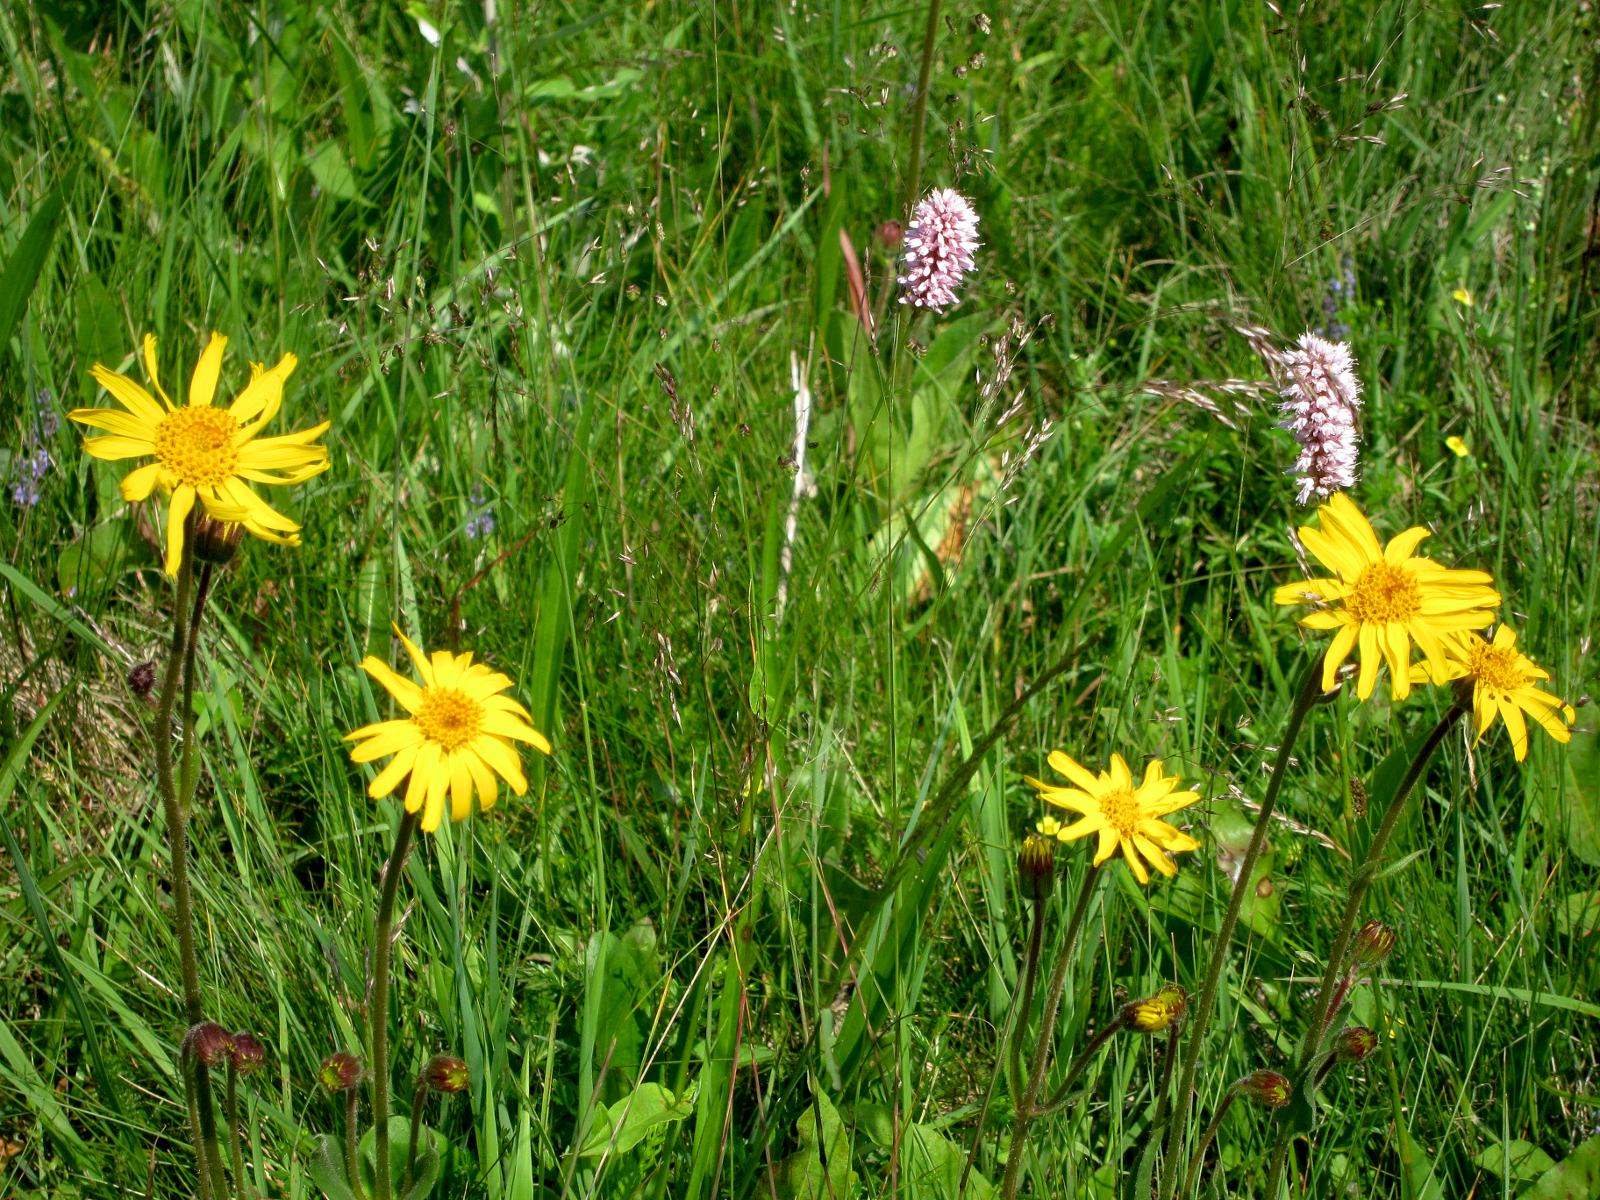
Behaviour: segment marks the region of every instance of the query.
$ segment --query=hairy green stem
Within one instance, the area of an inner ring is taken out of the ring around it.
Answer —
[[[1160,1197],[1172,1196],[1181,1182],[1178,1167],[1200,1054],[1223,968],[1226,963],[1246,890],[1251,886],[1251,880],[1298,735],[1309,712],[1321,696],[1322,659],[1320,655],[1306,668],[1279,745],[1276,761],[1246,853],[1240,867],[1207,970],[1205,981],[1194,1007],[1192,1028],[1185,1054],[1162,1166]]]
[[[1007,1080],[1009,1092],[1014,1097],[1022,1093],[1020,1065],[1022,1045],[1036,987],[1038,963],[1041,952],[1044,921],[1044,901],[1034,903],[1034,913],[1026,963],[1024,986],[1009,1046]]]
[[[202,1148],[202,1173],[210,1176],[213,1197],[220,1200],[231,1195],[224,1168],[211,1091],[209,1068],[197,1058],[193,1070]]]
[[[1124,1027],[1121,1019],[1115,1019],[1093,1037],[1070,1068],[1065,1079],[1046,1103],[1033,1115],[1037,1117],[1051,1114],[1065,1103],[1072,1087],[1079,1079],[1094,1057],[1110,1038]]]
[[[1073,952],[1100,872],[1098,867],[1091,864],[1087,870],[1065,932],[1064,940],[1050,978],[1025,1093],[1017,1102],[1014,1127],[1001,1190],[1002,1200],[1014,1200],[1019,1182],[1029,1128],[1036,1115],[1034,1108],[1048,1066],[1056,1018]]]
[[[1203,1132],[1190,1163],[1184,1182],[1182,1194],[1186,1196],[1191,1194],[1208,1147],[1214,1139],[1222,1121],[1238,1094],[1231,1088],[1225,1095],[1218,1107],[1211,1121]]]
[[[196,1082],[196,1067],[200,1064],[185,1044],[181,1057],[181,1072],[184,1084],[186,1108],[189,1122],[191,1139],[196,1156],[197,1194],[199,1200],[211,1200],[211,1174],[208,1168],[204,1140],[201,1129]]]
[[[413,1180],[418,1147],[420,1126],[428,1091],[427,1085],[424,1079],[419,1078],[415,1086],[409,1136],[409,1144],[401,1191],[402,1197],[410,1192]]]
[[[1455,702],[1430,733],[1408,767],[1351,882],[1343,918],[1325,968],[1312,1018],[1301,1049],[1296,1085],[1316,1064],[1333,1013],[1332,1002],[1337,983],[1344,971],[1352,937],[1368,890],[1376,877],[1379,864],[1412,792],[1422,777],[1435,752],[1458,721],[1471,707],[1470,694],[1458,694]],[[1280,1129],[1268,1175],[1268,1196],[1276,1196],[1291,1140],[1288,1131]]]
[[[186,822],[190,814],[195,790],[196,774],[194,749],[195,725],[193,704],[199,631],[213,573],[213,565],[207,562],[202,569],[192,608],[183,659],[183,742],[178,778],[178,792],[179,808]]]
[[[358,1200],[366,1200],[359,1167],[358,1114],[360,1087],[356,1085],[346,1090],[346,1149],[347,1169],[351,1190]]]
[[[246,1181],[241,1145],[240,1123],[238,1113],[238,1071],[230,1056],[227,1078],[225,1105],[225,1112],[229,1126],[231,1158],[236,1190],[239,1196],[244,1197],[251,1193]]]
[[[1165,1119],[1170,1105],[1171,1083],[1176,1061],[1178,1044],[1182,1026],[1181,1017],[1169,1027],[1157,1106],[1150,1128],[1153,1135],[1160,1130]]]
[[[391,929],[396,892],[404,861],[419,819],[420,810],[403,814],[390,857],[385,867],[374,935],[368,1018],[372,1070],[373,1120],[376,1146],[375,1180],[378,1200],[391,1200],[388,1123],[389,1109],[389,1071],[387,1030]]]

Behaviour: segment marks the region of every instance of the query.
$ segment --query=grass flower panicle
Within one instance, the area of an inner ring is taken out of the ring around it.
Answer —
[[[1353,354],[1347,343],[1328,340],[1308,331],[1298,340],[1298,349],[1287,351],[1280,357],[1288,380],[1280,392],[1282,403],[1278,406],[1286,418],[1279,426],[1293,434],[1302,449],[1289,473],[1299,475],[1298,503],[1304,505],[1313,494],[1326,497],[1355,485],[1358,460],[1356,414],[1361,405],[1360,386],[1355,374]]]
[[[193,371],[186,406],[175,406],[159,383],[154,335],[146,335],[143,348],[146,373],[160,400],[132,380],[97,363],[89,372],[123,409],[79,408],[67,414],[72,421],[108,431],[108,436],[85,438],[84,451],[103,460],[152,457],[156,460],[132,471],[121,481],[122,498],[131,503],[145,500],[158,485],[168,496],[166,573],[177,575],[184,548],[186,521],[197,500],[214,520],[242,526],[255,537],[285,545],[299,545],[298,525],[267,505],[248,484],[298,484],[328,468],[327,448],[311,443],[331,426],[329,421],[292,434],[269,438],[257,436],[281,408],[284,385],[299,361],[288,353],[270,370],[252,363],[251,380],[226,410],[212,405],[228,338],[214,332]]]
[[[1417,664],[1411,671],[1411,681],[1441,684],[1456,681],[1470,682],[1477,739],[1481,739],[1499,715],[1510,733],[1516,760],[1525,761],[1529,750],[1525,714],[1539,724],[1560,744],[1571,741],[1570,725],[1575,719],[1575,710],[1561,699],[1537,687],[1536,682],[1551,677],[1516,648],[1516,633],[1504,623],[1496,629],[1492,641],[1471,630],[1450,640],[1446,645],[1447,659],[1442,673],[1432,662]]]
[[[497,801],[497,774],[520,796],[528,788],[513,741],[526,742],[547,755],[552,752],[548,739],[527,723],[528,710],[502,693],[513,684],[509,677],[472,660],[472,652],[456,655],[440,650],[429,656],[397,630],[423,684],[402,677],[371,655],[360,665],[406,709],[408,717],[371,724],[346,735],[345,741],[366,741],[351,751],[351,759],[359,764],[394,755],[368,787],[373,798],[389,795],[409,775],[404,801],[407,812],[422,811],[421,829],[434,832],[442,818],[446,794],[450,796],[452,821],[467,819],[475,792],[484,811]]]
[[[1068,825],[1050,816],[1039,823],[1039,832],[1066,842],[1094,833],[1099,837],[1093,865],[1100,866],[1120,849],[1141,885],[1150,881],[1145,861],[1169,878],[1177,871],[1168,854],[1198,849],[1201,844],[1159,818],[1183,808],[1200,798],[1193,791],[1174,791],[1180,778],[1163,774],[1160,760],[1150,761],[1143,780],[1136,784],[1122,756],[1113,753],[1109,771],[1094,775],[1060,750],[1048,757],[1049,765],[1078,786],[1066,788],[1025,777],[1047,803],[1078,813],[1080,818]]]
[[[1446,646],[1456,634],[1489,626],[1501,597],[1491,586],[1494,577],[1481,571],[1451,569],[1411,553],[1431,531],[1421,527],[1410,528],[1381,546],[1368,520],[1342,492],[1318,509],[1320,528],[1302,527],[1299,532],[1302,543],[1336,577],[1300,581],[1279,587],[1274,595],[1278,605],[1324,602],[1330,606],[1303,617],[1300,624],[1312,629],[1337,631],[1323,661],[1322,689],[1333,689],[1339,668],[1353,650],[1359,649],[1360,667],[1356,694],[1363,700],[1371,696],[1380,665],[1388,663],[1393,698],[1407,698],[1412,680],[1409,648],[1414,641],[1438,675],[1447,672]]]
[[[903,272],[896,280],[905,291],[900,302],[939,313],[960,303],[956,291],[964,276],[976,269],[973,252],[980,244],[976,236],[979,219],[969,200],[952,189],[936,189],[917,204],[912,220],[904,235]]]

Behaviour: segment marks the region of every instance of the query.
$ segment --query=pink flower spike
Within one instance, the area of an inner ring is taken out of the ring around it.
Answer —
[[[896,280],[905,291],[899,302],[938,313],[959,303],[955,290],[965,275],[977,269],[972,252],[981,245],[975,236],[979,219],[970,202],[954,189],[936,189],[917,204],[910,226],[904,232],[903,273]]]
[[[1287,381],[1279,393],[1283,400],[1279,407],[1286,419],[1279,425],[1293,434],[1302,449],[1290,473],[1299,475],[1298,503],[1304,505],[1313,494],[1324,498],[1353,486],[1357,478],[1358,451],[1357,412],[1362,404],[1353,356],[1348,343],[1331,342],[1307,331],[1298,341],[1298,349],[1285,352],[1281,358]]]

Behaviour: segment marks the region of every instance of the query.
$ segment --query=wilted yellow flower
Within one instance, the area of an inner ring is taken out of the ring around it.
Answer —
[[[1360,664],[1357,693],[1362,700],[1370,697],[1381,662],[1388,660],[1393,698],[1404,699],[1410,691],[1410,644],[1414,640],[1437,672],[1445,671],[1445,643],[1454,634],[1488,626],[1502,597],[1489,586],[1494,578],[1482,571],[1448,569],[1429,559],[1412,556],[1412,551],[1431,531],[1421,527],[1410,528],[1381,547],[1369,522],[1349,498],[1340,493],[1318,509],[1320,528],[1302,527],[1298,532],[1305,547],[1337,577],[1289,583],[1275,590],[1278,605],[1324,601],[1337,605],[1305,616],[1300,623],[1308,628],[1338,631],[1324,656],[1323,691],[1332,690],[1339,666],[1359,644]]]
[[[1154,1033],[1166,1030],[1174,1020],[1181,1018],[1187,1009],[1188,995],[1185,989],[1175,983],[1162,988],[1152,997],[1132,1002],[1126,1005],[1121,1012],[1121,1019],[1126,1027],[1140,1033]]]
[[[1459,287],[1452,292],[1452,298],[1466,307],[1472,307],[1474,304],[1474,299],[1469,290]]]
[[[1169,877],[1177,870],[1164,851],[1179,852],[1199,849],[1199,843],[1158,818],[1185,807],[1200,798],[1194,791],[1174,791],[1179,777],[1163,775],[1160,760],[1150,761],[1143,781],[1136,785],[1123,757],[1113,753],[1109,771],[1094,775],[1061,751],[1054,751],[1047,758],[1051,766],[1079,786],[1065,789],[1025,776],[1046,802],[1080,814],[1080,819],[1068,826],[1048,817],[1038,825],[1041,832],[1065,842],[1097,832],[1099,840],[1093,864],[1100,866],[1120,848],[1139,883],[1146,884],[1150,879],[1141,858]]]
[[[360,664],[411,714],[406,718],[375,723],[347,734],[345,740],[371,739],[351,751],[352,761],[363,763],[395,755],[368,787],[373,798],[389,795],[408,774],[411,778],[403,801],[408,812],[422,810],[421,829],[432,833],[441,821],[447,791],[451,799],[451,820],[468,818],[475,789],[483,811],[491,808],[497,799],[496,773],[520,796],[528,789],[512,740],[526,742],[548,755],[552,749],[546,737],[526,723],[527,709],[500,693],[512,685],[510,677],[473,662],[471,652],[455,655],[441,649],[428,658],[411,640],[400,634],[424,686],[402,677],[371,655]]]
[[[294,485],[328,468],[327,449],[311,443],[329,428],[329,422],[288,435],[263,439],[256,436],[280,410],[284,385],[299,360],[288,353],[270,371],[252,363],[251,380],[228,409],[212,407],[227,338],[214,332],[192,375],[186,406],[174,406],[158,381],[155,336],[144,338],[144,361],[148,377],[160,398],[159,404],[141,385],[96,363],[90,373],[125,409],[74,409],[68,418],[109,432],[110,436],[85,438],[84,450],[106,461],[153,455],[155,461],[130,472],[121,482],[121,494],[129,503],[145,500],[158,484],[168,495],[166,573],[176,575],[182,559],[185,522],[197,499],[213,519],[242,526],[255,536],[280,544],[298,545],[298,525],[267,505],[246,482]]]
[[[1479,740],[1500,715],[1511,734],[1516,760],[1526,759],[1528,744],[1524,712],[1542,726],[1558,743],[1570,742],[1569,724],[1575,719],[1575,711],[1559,698],[1536,687],[1534,680],[1549,680],[1549,674],[1516,649],[1516,634],[1504,623],[1497,628],[1492,643],[1475,632],[1466,632],[1448,642],[1448,658],[1444,671],[1436,671],[1430,663],[1420,663],[1411,669],[1413,681],[1429,680],[1439,684],[1454,680],[1472,680],[1476,733]]]
[[[1468,457],[1471,453],[1469,446],[1463,438],[1453,434],[1445,439],[1446,446],[1458,457]]]

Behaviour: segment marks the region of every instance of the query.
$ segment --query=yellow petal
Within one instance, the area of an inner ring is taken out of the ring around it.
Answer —
[[[110,433],[152,444],[156,434],[156,425],[133,413],[117,409],[79,408],[68,413],[69,419],[77,423],[105,430]]]
[[[1128,789],[1132,787],[1132,775],[1125,760],[1118,752],[1111,755],[1109,774],[1113,788]]]
[[[1499,706],[1501,715],[1510,734],[1513,745],[1515,758],[1520,762],[1526,760],[1528,749],[1528,740],[1526,727],[1521,708],[1509,702],[1501,702]]]
[[[1356,644],[1360,629],[1359,625],[1353,622],[1344,625],[1339,629],[1324,656],[1322,687],[1323,692],[1332,690],[1337,680],[1338,669],[1345,661]]]
[[[392,625],[394,632],[401,640],[416,667],[418,672],[426,686],[433,686],[435,682],[431,665],[420,648],[402,633],[397,625]]]
[[[1408,697],[1410,689],[1409,669],[1410,655],[1410,642],[1403,625],[1392,621],[1378,631],[1380,646],[1389,666],[1392,696],[1396,699],[1404,699]]]
[[[209,407],[212,403],[228,338],[213,331],[207,345],[197,362],[189,387],[188,404],[192,407]]]
[[[281,407],[284,384],[297,365],[298,359],[293,354],[286,354],[272,369],[255,376],[235,400],[229,411],[243,427],[235,439],[235,445],[239,446],[250,439],[273,418]]]
[[[1370,697],[1374,687],[1381,660],[1381,656],[1378,649],[1378,628],[1369,624],[1360,626],[1359,642],[1360,670],[1357,691],[1358,698],[1365,700]]]
[[[431,777],[438,772],[440,749],[437,743],[425,742],[419,748],[411,774],[404,802],[406,810],[414,813],[422,810],[426,802]],[[436,828],[437,822],[437,817],[433,826],[428,829]]]
[[[167,522],[167,556],[164,569],[168,575],[177,576],[182,560],[185,534],[185,521],[196,500],[195,488],[183,484],[174,491],[169,503]]]
[[[1366,517],[1344,493],[1339,493],[1330,498],[1329,503],[1319,509],[1319,517],[1324,529],[1343,537],[1362,552],[1366,563],[1377,561],[1383,556],[1376,535]]]
[[[1131,839],[1123,839],[1122,846],[1125,858],[1139,883],[1146,886],[1149,881],[1149,875],[1136,851]]]
[[[468,753],[459,751],[448,755],[448,762],[450,774],[451,813],[452,821],[463,821],[470,817],[472,808],[473,784],[472,772],[467,763]]]
[[[84,451],[92,456],[103,460],[116,461],[133,457],[143,457],[155,454],[154,442],[122,436],[86,437],[82,443]]]
[[[1384,551],[1384,558],[1390,565],[1399,566],[1411,557],[1418,544],[1432,533],[1424,527],[1412,527],[1395,536],[1389,542]]]
[[[134,470],[121,480],[120,489],[124,500],[131,503],[145,500],[151,494],[162,472],[160,463],[152,463]]]
[[[476,751],[470,748],[461,753],[472,775],[479,797],[480,810],[486,812],[493,808],[497,800],[498,783],[494,774]]]
[[[1175,876],[1177,872],[1176,867],[1158,847],[1141,835],[1135,834],[1132,839],[1134,846],[1145,859],[1161,873],[1169,877]]]
[[[1307,550],[1325,566],[1346,582],[1352,581],[1358,576],[1368,563],[1349,542],[1314,528],[1307,527],[1300,530],[1300,537]]]
[[[1093,865],[1098,867],[1108,860],[1115,852],[1119,844],[1118,834],[1109,826],[1099,831],[1099,838],[1096,853],[1093,860]]]
[[[111,371],[100,364],[95,364],[90,371],[91,376],[115,399],[119,402],[133,415],[144,420],[152,428],[161,421],[166,413],[147,391],[127,377]]]
[[[420,708],[423,696],[422,690],[413,682],[398,675],[380,660],[373,656],[369,656],[361,662],[361,667],[376,680],[410,713],[414,714]]]
[[[1092,795],[1097,786],[1097,781],[1094,775],[1062,751],[1057,750],[1050,753],[1047,760],[1052,768],[1069,779],[1079,787],[1084,789]]]
[[[420,750],[420,745],[405,747],[398,751],[388,765],[381,770],[369,786],[368,793],[372,798],[380,798],[390,794],[395,788],[412,770]]]

